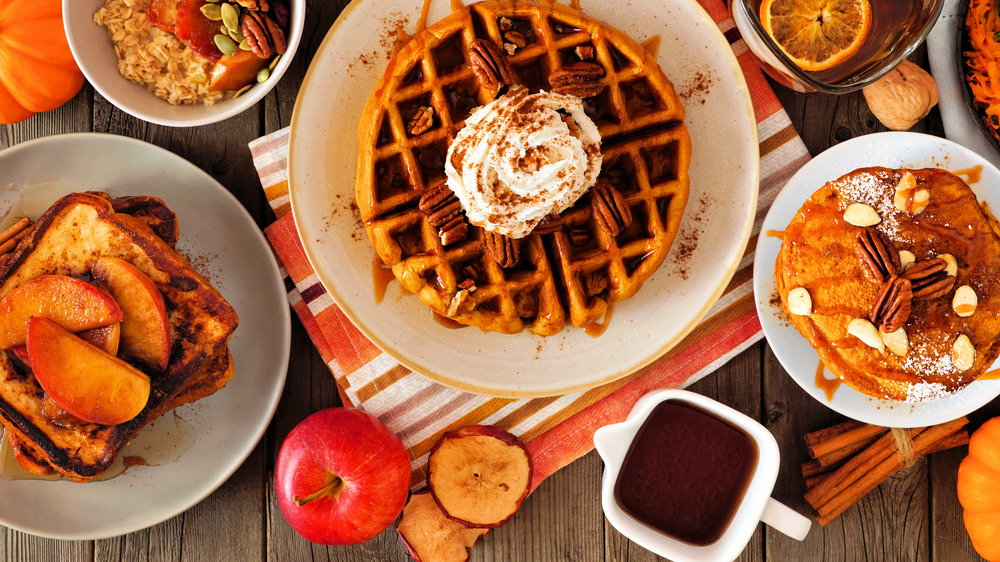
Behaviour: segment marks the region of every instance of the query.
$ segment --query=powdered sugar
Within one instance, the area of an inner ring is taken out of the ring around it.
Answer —
[[[887,170],[883,172],[869,172],[850,175],[835,182],[835,187],[841,196],[838,208],[843,211],[852,203],[864,203],[874,208],[882,220],[878,227],[883,232],[894,242],[913,242],[901,237],[899,226],[899,212],[894,205],[895,184],[899,180],[893,172]]]

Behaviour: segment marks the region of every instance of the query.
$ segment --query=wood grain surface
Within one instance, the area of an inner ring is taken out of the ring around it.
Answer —
[[[294,425],[316,410],[339,405],[333,379],[295,318],[287,383],[273,422],[248,460],[221,488],[192,509],[158,525],[121,537],[96,541],[60,541],[39,538],[0,527],[0,560],[135,561],[186,560],[273,560],[402,561],[409,557],[392,529],[366,544],[349,547],[317,547],[298,536],[282,518],[274,496],[273,469],[279,445]],[[890,479],[826,528],[815,527],[801,544],[761,524],[739,560],[860,560],[957,561],[978,560],[964,529],[955,491],[956,471],[965,448],[932,455]],[[218,124],[194,128],[170,128],[148,124],[119,111],[88,86],[65,106],[12,126],[0,126],[0,149],[43,136],[67,132],[96,131],[138,138],[171,150],[202,168],[235,194],[262,228],[273,220],[254,171],[247,142],[288,125],[298,88],[312,57],[346,0],[309,0],[304,39],[289,71],[264,101],[242,114]],[[604,520],[599,497],[602,463],[592,452],[545,481],[510,522],[485,536],[472,554],[473,561],[602,560],[648,561],[658,558],[623,537]],[[805,487],[797,465],[807,457],[802,434],[833,424],[842,418],[808,396],[785,373],[765,343],[759,343],[690,389],[717,399],[764,423],[777,438],[783,457],[774,497],[805,514],[809,509],[802,497]],[[799,95],[776,86],[777,93],[812,154],[850,138],[884,129],[871,115],[861,95]],[[970,416],[973,427],[992,416],[1000,415],[1000,403],[996,401]],[[913,129],[943,135],[937,110]],[[912,59],[923,65],[926,57],[919,53]]]

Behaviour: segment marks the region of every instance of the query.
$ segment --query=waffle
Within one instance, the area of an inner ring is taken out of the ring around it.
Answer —
[[[1000,355],[1000,243],[989,214],[980,207],[972,190],[957,176],[938,169],[902,170],[870,168],[857,170],[823,186],[809,198],[785,230],[774,274],[783,308],[793,324],[818,352],[826,367],[853,388],[875,397],[914,402],[929,400],[952,394],[978,378]],[[913,266],[901,258],[895,267],[910,284],[909,313],[900,325],[907,338],[907,351],[901,354],[887,346],[882,352],[846,330],[853,319],[862,318],[884,327],[890,315],[872,318],[879,292],[885,284],[869,268],[867,259],[859,254],[858,235],[883,234],[893,252],[912,252]],[[907,171],[916,179],[915,191],[928,190],[929,202],[921,213],[898,210],[895,203],[896,187]],[[943,270],[940,289],[930,291],[917,272],[925,265],[945,253],[955,258],[954,276]],[[863,203],[875,209],[881,220],[876,226],[862,227],[847,223],[844,212],[852,203]],[[979,300],[971,316],[959,317],[954,300],[956,291],[963,286],[972,287]],[[965,369],[953,357],[953,346],[961,333],[968,337],[975,349],[974,361]],[[812,301],[810,314],[790,314],[789,293],[798,286],[806,289]]]
[[[114,211],[112,199],[78,192],[60,199],[38,219],[31,234],[22,240],[0,271],[0,296],[33,279],[49,274],[86,277],[96,255],[123,258],[151,278],[163,295],[171,328],[171,356],[165,371],[153,370],[139,364],[133,365],[149,374],[152,388],[145,408],[133,419],[117,425],[86,424],[62,428],[42,414],[40,401],[43,391],[30,370],[10,351],[0,352],[0,421],[21,453],[17,457],[35,471],[51,469],[73,481],[86,482],[103,473],[141,427],[172,407],[206,396],[225,385],[233,374],[227,344],[239,321],[234,310],[216,290],[142,220]]]
[[[567,322],[582,328],[602,317],[610,304],[631,297],[662,263],[678,230],[689,189],[690,138],[683,123],[684,111],[668,78],[642,46],[618,30],[566,6],[548,2],[490,0],[466,6],[419,33],[395,55],[367,103],[359,128],[359,152],[356,194],[360,213],[378,257],[389,267],[405,289],[412,292],[437,313],[490,332],[517,333],[526,328],[544,336],[559,332]],[[592,61],[605,69],[601,80],[607,87],[598,96],[585,99],[587,111],[602,136],[603,167],[599,181],[617,187],[631,211],[633,223],[616,236],[601,228],[591,210],[591,194],[584,195],[575,205],[561,213],[562,224],[558,231],[521,238],[519,260],[511,267],[502,267],[486,253],[486,231],[471,225],[464,239],[446,246],[417,204],[423,195],[445,182],[444,159],[449,145],[471,110],[494,99],[493,92],[481,86],[470,66],[470,46],[475,39],[487,40],[511,54],[507,57],[520,82],[534,92],[551,89],[548,78],[555,71],[580,60],[577,47],[594,48]],[[433,109],[433,122],[427,130],[411,135],[416,114],[425,107]]]

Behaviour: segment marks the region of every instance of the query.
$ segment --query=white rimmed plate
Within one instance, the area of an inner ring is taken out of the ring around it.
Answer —
[[[0,480],[0,524],[36,535],[62,539],[96,539],[128,533],[159,523],[192,507],[223,483],[243,462],[263,434],[275,410],[286,376],[290,341],[290,315],[282,280],[264,236],[239,202],[225,188],[194,165],[164,149],[134,139],[104,134],[67,134],[22,143],[0,152],[0,215],[26,212],[34,219],[59,197],[74,191],[103,190],[113,195],[151,195],[161,198],[177,214],[180,226],[178,248],[236,309],[241,322],[229,344],[235,367],[235,377],[218,393],[175,411],[194,428],[194,440],[176,461],[158,466],[138,466],[111,480],[79,484],[66,481]]]
[[[680,233],[667,260],[634,298],[616,305],[607,331],[596,339],[573,327],[547,339],[527,332],[513,336],[482,332],[474,328],[453,331],[435,323],[428,308],[415,297],[401,295],[395,282],[381,305],[373,297],[372,265],[375,255],[364,229],[353,211],[358,124],[364,104],[384,70],[398,23],[412,34],[420,11],[420,3],[407,0],[356,0],[348,6],[325,38],[306,75],[293,115],[289,160],[292,209],[303,245],[320,280],[349,318],[377,345],[402,364],[441,383],[470,392],[508,397],[545,396],[585,389],[626,376],[661,356],[689,333],[719,297],[735,271],[749,236],[756,208],[759,162],[755,119],[743,76],[725,37],[695,0],[634,0],[628,3],[583,1],[583,12],[614,25],[640,41],[659,35],[662,41],[657,60],[684,98],[693,146],[690,198]],[[437,0],[431,3],[428,22],[436,22],[449,12],[449,2]]]
[[[827,400],[825,392],[816,385],[815,380],[819,360],[816,352],[787,320],[779,305],[771,303],[772,296],[777,294],[774,279],[774,266],[781,244],[781,239],[761,235],[757,242],[754,271],[755,299],[761,323],[768,343],[787,372],[805,391],[823,404],[848,417],[868,423],[892,427],[917,427],[938,424],[963,416],[983,406],[1000,394],[1000,380],[981,380],[950,396],[932,401],[913,403],[880,399],[868,396],[842,384],[836,390],[832,400]],[[807,199],[824,184],[858,168],[872,166],[920,168],[931,167],[957,171],[983,165],[981,180],[970,185],[980,201],[986,201],[993,209],[1000,208],[1000,171],[979,155],[960,145],[942,138],[916,133],[890,132],[862,136],[839,144],[820,154],[804,166],[791,178],[773,203],[760,231],[782,231]],[[999,360],[992,368],[1000,366]]]

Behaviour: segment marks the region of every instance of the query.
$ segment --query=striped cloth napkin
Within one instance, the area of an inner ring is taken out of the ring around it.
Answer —
[[[760,225],[769,206],[786,180],[809,159],[809,154],[741,38],[721,0],[699,0],[726,36],[737,56],[751,92],[758,125],[761,160],[761,181],[758,212],[751,240],[739,268],[721,300],[683,342],[649,366],[632,375],[606,385],[566,395],[534,399],[510,399],[468,394],[436,383],[405,368],[375,346],[342,314],[310,267],[289,211],[287,163],[288,128],[249,143],[267,198],[279,219],[265,230],[285,275],[289,300],[334,376],[344,402],[373,413],[401,437],[411,453],[414,489],[423,486],[428,452],[446,431],[470,424],[490,424],[512,432],[526,442],[534,464],[533,488],[552,473],[593,449],[592,435],[598,427],[623,420],[639,397],[653,389],[686,386],[708,374],[763,337],[752,293],[752,258]]]

